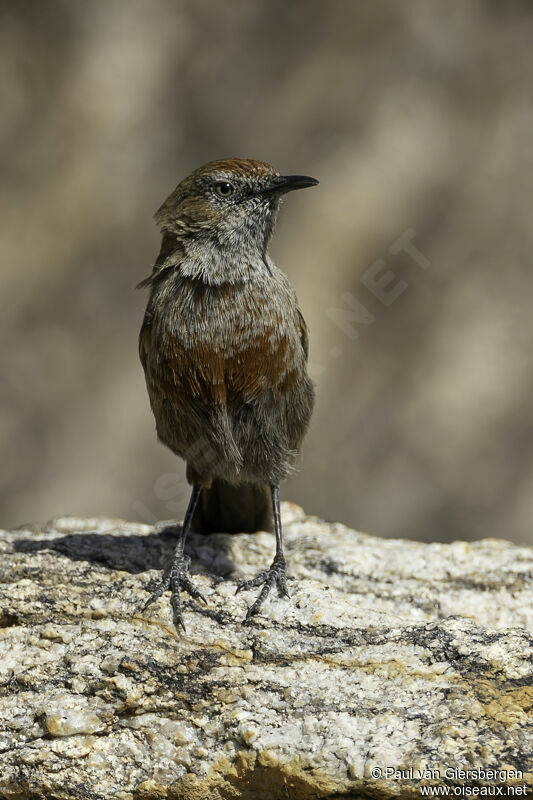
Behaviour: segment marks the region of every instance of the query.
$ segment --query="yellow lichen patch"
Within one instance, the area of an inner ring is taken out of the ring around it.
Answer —
[[[247,795],[257,800],[270,800],[274,797],[284,800],[308,800],[313,797],[326,797],[335,793],[339,788],[338,782],[330,782],[325,774],[312,771],[304,771],[299,760],[284,763],[282,768],[276,761],[274,754],[264,750],[262,756],[258,761],[254,769],[239,776],[239,787],[246,787]]]
[[[426,667],[420,662],[412,663],[391,659],[380,661],[362,661],[355,656],[351,660],[344,657],[325,655],[327,656],[316,656],[316,660],[325,662],[336,668],[358,670],[387,680],[391,679],[404,678],[423,680],[442,679],[443,674],[451,670],[450,665],[430,664]],[[446,679],[454,680],[454,675],[446,675]]]
[[[223,654],[220,659],[220,663],[226,666],[242,666],[243,663],[250,663],[253,659],[253,652],[249,649],[240,649],[228,646],[227,643],[216,639],[213,643],[213,648]]]
[[[244,751],[240,750],[237,754],[235,760],[235,765],[238,773],[241,774],[250,770],[254,768],[257,755],[255,751]]]
[[[212,771],[224,774],[228,774],[235,775],[237,774],[236,770],[234,766],[225,755],[221,754],[215,761],[212,766]]]
[[[248,727],[241,730],[240,734],[242,738],[246,744],[250,744],[253,740],[257,738],[257,730],[252,727]]]
[[[136,788],[135,795],[136,800],[155,800],[161,798],[167,798],[168,794],[167,789],[156,781],[152,779],[148,779],[139,784]]]
[[[485,712],[487,715],[504,724],[509,724],[513,723],[518,724],[524,721],[524,716],[530,715],[533,705],[533,687],[526,686],[516,688],[501,692],[492,700],[484,705]]]

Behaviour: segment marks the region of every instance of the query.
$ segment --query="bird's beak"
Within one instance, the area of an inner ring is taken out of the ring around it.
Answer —
[[[291,175],[289,176],[275,176],[270,180],[269,184],[260,190],[259,194],[272,194],[276,193],[280,194],[317,185],[319,181],[311,177],[302,175]]]

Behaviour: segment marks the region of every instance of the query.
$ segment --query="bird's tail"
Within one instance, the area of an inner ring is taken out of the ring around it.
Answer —
[[[191,529],[199,533],[224,532],[228,533],[266,531],[273,531],[273,519],[269,486],[249,483],[235,486],[229,484],[220,479],[214,479],[210,488],[203,488],[191,524]]]

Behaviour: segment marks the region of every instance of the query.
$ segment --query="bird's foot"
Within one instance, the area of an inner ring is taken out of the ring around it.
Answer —
[[[266,571],[260,573],[253,579],[241,582],[237,587],[236,594],[242,590],[252,588],[262,584],[263,586],[260,593],[255,601],[249,608],[245,618],[244,623],[248,623],[253,616],[258,613],[263,603],[274,584],[277,586],[279,597],[290,597],[287,587],[286,562],[283,556],[276,556],[270,568]]]
[[[180,626],[185,632],[185,625],[183,620],[180,593],[180,589],[184,589],[192,597],[196,599],[200,599],[205,603],[207,602],[201,593],[192,582],[189,575],[190,557],[181,555],[173,558],[169,565],[165,570],[161,580],[144,605],[142,611],[169,589],[171,592],[171,603],[173,611],[173,617],[174,625],[178,631]]]

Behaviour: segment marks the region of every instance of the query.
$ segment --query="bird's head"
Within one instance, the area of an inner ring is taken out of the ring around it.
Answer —
[[[299,175],[280,176],[271,165],[257,160],[232,158],[208,163],[197,169],[181,182],[157,211],[155,217],[163,234],[174,236],[191,264],[190,274],[200,271],[203,278],[215,282],[222,277],[221,270],[225,273],[226,279],[236,276],[248,262],[265,259],[268,242],[272,233],[281,196],[290,191],[315,185],[319,182],[311,177]]]

